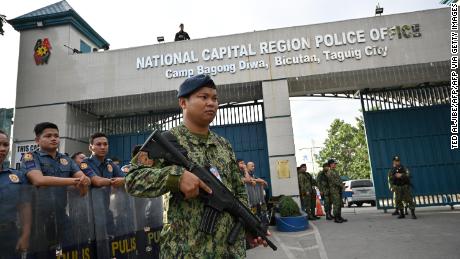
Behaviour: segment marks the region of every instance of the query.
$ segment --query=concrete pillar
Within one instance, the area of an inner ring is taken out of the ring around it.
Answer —
[[[284,195],[299,195],[296,166],[295,150],[291,117],[289,97],[288,84],[287,80],[278,80],[274,81],[266,81],[262,83],[262,87],[264,104],[264,112],[268,145],[268,150],[272,191],[273,196]],[[279,161],[287,161],[288,163],[290,174],[289,178],[280,178],[278,174],[277,165]]]

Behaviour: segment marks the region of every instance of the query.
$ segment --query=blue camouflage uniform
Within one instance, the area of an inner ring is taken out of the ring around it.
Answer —
[[[36,246],[32,249],[38,249],[44,253],[43,249],[49,249],[50,246],[63,246],[69,244],[71,236],[69,229],[70,225],[68,216],[66,212],[67,202],[67,187],[49,187],[47,188],[38,188],[34,193],[34,202],[32,205],[33,214],[34,216],[32,230],[32,244]],[[26,177],[31,170],[38,170],[42,172],[43,176],[49,176],[67,178],[71,178],[80,170],[76,163],[71,158],[64,154],[57,152],[55,158],[43,151],[38,149],[34,151],[24,154],[21,160],[21,170]]]
[[[30,202],[30,197],[28,194],[26,185],[27,180],[22,172],[9,168],[5,168],[0,171],[0,258],[8,258],[15,255],[15,250],[16,244],[19,238],[18,219],[18,206]]]

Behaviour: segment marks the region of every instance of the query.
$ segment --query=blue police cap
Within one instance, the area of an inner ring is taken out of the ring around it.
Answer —
[[[180,85],[179,90],[177,96],[177,98],[187,96],[192,93],[196,90],[204,86],[210,86],[214,88],[215,88],[215,84],[214,82],[209,75],[201,74],[199,74],[188,78]]]

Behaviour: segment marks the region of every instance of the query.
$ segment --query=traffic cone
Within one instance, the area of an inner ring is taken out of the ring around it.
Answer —
[[[316,197],[316,216],[325,216],[324,212],[321,205],[321,202],[318,195]]]

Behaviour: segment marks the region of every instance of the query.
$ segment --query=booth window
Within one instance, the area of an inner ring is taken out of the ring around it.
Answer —
[[[91,52],[91,47],[83,41],[81,39],[80,41],[80,52],[83,53],[87,53]]]

